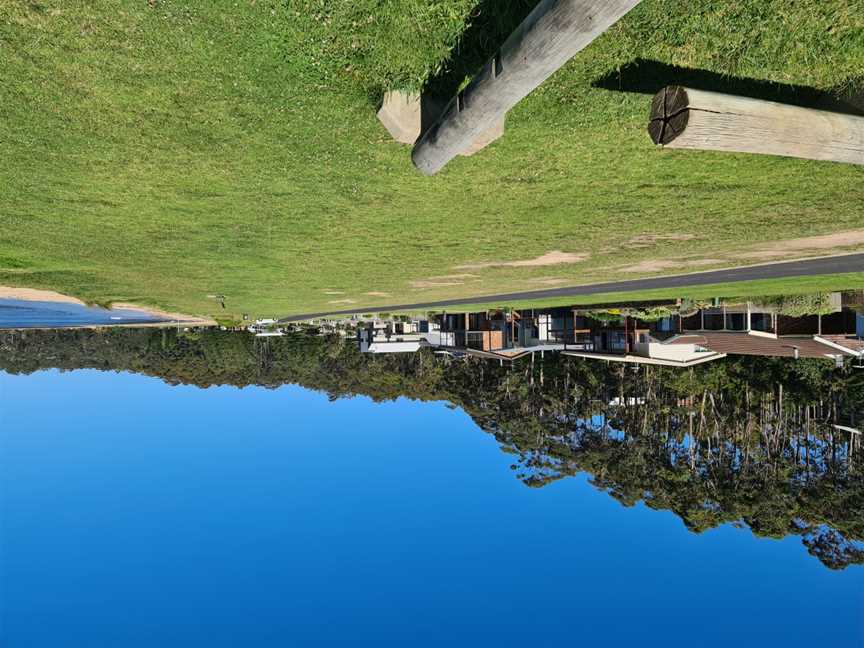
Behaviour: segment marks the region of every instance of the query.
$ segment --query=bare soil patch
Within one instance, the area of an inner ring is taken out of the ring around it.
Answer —
[[[625,248],[636,249],[650,247],[659,243],[673,241],[688,241],[698,238],[695,234],[673,233],[668,234],[656,234],[640,235],[630,238],[624,245]]]
[[[453,274],[436,276],[432,276],[422,280],[409,281],[409,285],[413,288],[418,289],[424,289],[462,285],[467,282],[476,282],[481,280],[477,274],[460,273],[462,274]]]
[[[857,246],[864,245],[864,229],[860,229],[826,235],[778,241],[758,246],[750,252],[743,252],[738,256],[750,259],[768,259],[784,257],[791,253],[810,251],[814,252],[829,251]]]
[[[632,265],[619,268],[620,271],[630,273],[647,273],[656,272],[673,269],[677,270],[714,265],[724,263],[723,259],[670,260],[648,260]]]
[[[428,280],[436,281],[445,280],[451,280],[474,279],[479,278],[479,276],[474,274],[450,274],[452,275],[433,276],[428,278]]]
[[[558,285],[563,283],[567,283],[572,280],[558,277],[542,277],[532,279],[525,282],[526,284],[542,286],[553,286]]]
[[[533,259],[510,261],[498,261],[471,263],[455,266],[456,269],[481,269],[497,267],[536,267],[577,263],[584,261],[589,258],[590,255],[586,253],[568,253],[558,250],[554,250]]]
[[[426,289],[439,287],[458,286],[465,284],[461,281],[428,281],[423,280],[419,281],[412,281],[408,284],[415,289]]]

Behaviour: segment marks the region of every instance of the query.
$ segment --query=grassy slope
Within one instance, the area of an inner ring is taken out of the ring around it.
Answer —
[[[193,3],[159,0],[152,9],[145,0],[11,0],[0,5],[0,122],[0,284],[48,287],[95,301],[134,300],[192,312],[214,312],[207,294],[225,293],[229,310],[271,314],[338,308],[343,298],[372,305],[543,287],[542,277],[577,283],[621,278],[616,266],[652,259],[723,257],[748,244],[863,227],[864,168],[795,160],[654,150],[644,132],[648,96],[593,88],[591,82],[640,57],[729,74],[852,92],[864,91],[864,1],[752,0],[741,2],[647,0],[510,114],[506,137],[475,157],[456,160],[436,178],[423,178],[411,168],[408,149],[392,143],[374,117],[374,98],[388,85],[417,86],[444,61],[472,11],[468,0],[302,0]],[[411,288],[410,281],[467,272],[452,267],[469,262],[532,258],[554,249],[593,253],[587,263],[534,268],[488,268],[428,289]],[[639,247],[625,245],[635,235],[671,233],[699,237]]]

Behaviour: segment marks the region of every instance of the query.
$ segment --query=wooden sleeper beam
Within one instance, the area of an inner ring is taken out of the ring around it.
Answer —
[[[542,0],[510,36],[498,52],[457,96],[453,98],[441,116],[421,137],[415,145],[412,156],[415,166],[425,175],[433,175],[457,155],[463,154],[484,134],[501,121],[510,110],[569,60],[604,32],[642,0]]]
[[[864,117],[793,106],[779,103],[676,86],[669,86],[660,91],[652,100],[648,132],[654,143],[665,147],[774,155],[864,165]]]

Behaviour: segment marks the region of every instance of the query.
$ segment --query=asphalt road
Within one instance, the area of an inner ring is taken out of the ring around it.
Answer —
[[[300,321],[330,315],[352,314],[362,312],[388,312],[404,310],[416,310],[490,302],[501,303],[617,292],[625,292],[672,288],[681,288],[713,284],[854,272],[864,272],[864,254],[854,254],[777,263],[664,277],[659,277],[520,292],[477,296],[441,301],[364,307],[360,305],[344,310],[294,315],[280,320],[280,322]]]

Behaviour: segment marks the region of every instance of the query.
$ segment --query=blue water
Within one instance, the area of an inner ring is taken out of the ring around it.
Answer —
[[[79,305],[72,303],[30,301],[7,299],[0,299],[0,329],[27,328],[55,328],[98,325],[141,324],[166,321],[162,318],[137,311],[118,309],[108,309]]]
[[[864,640],[864,568],[830,571],[808,555],[798,539],[758,540],[747,530],[725,527],[694,536],[671,513],[624,507],[579,477],[531,490],[513,477],[510,458],[460,410],[406,401],[376,404],[365,398],[328,402],[326,396],[290,386],[275,390],[175,387],[138,375],[50,371],[27,376],[0,375],[0,645],[5,647],[274,646],[860,646]]]

